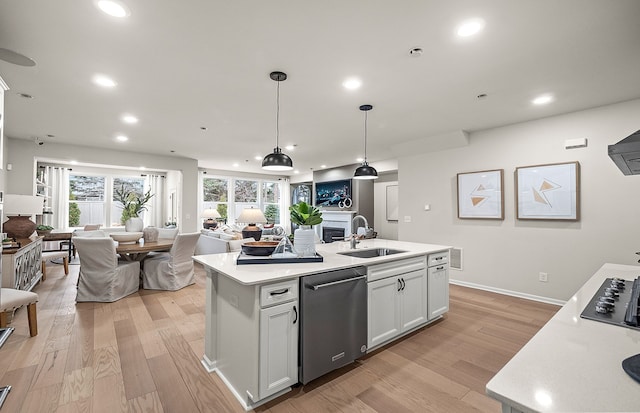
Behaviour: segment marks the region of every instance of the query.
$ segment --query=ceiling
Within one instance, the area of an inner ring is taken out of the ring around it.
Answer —
[[[259,158],[271,152],[276,142],[276,83],[268,77],[273,70],[285,71],[289,78],[280,84],[279,146],[295,144],[295,150],[286,150],[299,173],[354,163],[363,155],[364,115],[358,108],[362,103],[374,105],[368,116],[367,156],[370,163],[394,158],[394,144],[423,140],[462,130],[469,132],[634,99],[640,97],[640,0],[494,0],[490,1],[364,0],[309,2],[290,0],[256,1],[216,1],[122,0],[132,12],[123,20],[103,14],[92,1],[62,0],[0,1],[0,46],[30,57],[38,63],[31,68],[0,61],[0,75],[10,87],[5,98],[5,135],[13,138],[105,148],[197,159],[200,167],[262,173]],[[485,29],[474,37],[460,38],[455,34],[456,26],[470,16],[484,19]],[[106,74],[118,82],[116,88],[104,89],[92,84],[94,74]],[[556,100],[545,106],[533,106],[530,100],[542,93],[552,93]],[[355,76],[362,80],[361,88],[350,92],[341,85],[346,78]],[[120,118],[127,112],[140,119],[134,126],[123,123]],[[113,140],[119,133],[130,137],[124,144]],[[411,48],[424,49],[420,57],[409,56]],[[33,95],[29,100],[18,94]]]

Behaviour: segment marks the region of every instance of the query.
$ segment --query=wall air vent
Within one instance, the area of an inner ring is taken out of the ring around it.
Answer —
[[[459,270],[463,270],[463,252],[462,248],[452,248],[450,252],[450,268],[452,269]]]

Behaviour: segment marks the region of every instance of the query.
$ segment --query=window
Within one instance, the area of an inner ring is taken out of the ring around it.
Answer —
[[[269,223],[279,224],[281,220],[280,216],[281,208],[281,182],[224,177],[211,177],[203,176],[202,181],[203,201],[202,210],[211,208],[217,210],[226,222],[234,223],[244,208],[255,207],[261,209]]]
[[[76,227],[94,223],[105,223],[105,184],[106,178],[103,176],[95,176],[75,175],[69,174],[69,227]]]
[[[83,174],[69,174],[69,227],[83,227],[88,224],[100,224],[107,227],[115,227],[123,225],[120,220],[122,213],[122,205],[113,198],[113,189],[124,187],[134,191],[141,196],[144,192],[145,179],[141,177],[127,176],[110,176]]]
[[[203,209],[215,209],[220,213],[222,220],[226,221],[228,217],[228,196],[229,180],[227,179],[205,177],[203,180],[203,198],[204,202]]]

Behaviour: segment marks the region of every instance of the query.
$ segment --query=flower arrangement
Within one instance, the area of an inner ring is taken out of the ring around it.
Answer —
[[[122,204],[122,208],[121,223],[123,224],[130,218],[137,218],[142,211],[147,210],[146,204],[153,196],[150,189],[141,196],[134,191],[130,189],[123,184],[119,189],[114,189],[114,199]]]

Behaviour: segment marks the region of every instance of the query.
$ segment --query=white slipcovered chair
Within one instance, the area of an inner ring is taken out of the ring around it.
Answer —
[[[119,261],[114,241],[109,237],[74,237],[73,241],[79,255],[80,265],[76,302],[88,301],[99,302],[114,302],[139,290],[140,265],[138,261],[125,262]]]
[[[158,238],[161,239],[175,239],[178,234],[178,228],[158,228]]]
[[[171,250],[167,253],[157,254],[144,260],[142,273],[143,275],[143,288],[148,289],[165,290],[174,291],[195,283],[194,276],[194,264],[192,258],[200,233],[190,233],[186,234],[179,234],[176,238]]]

